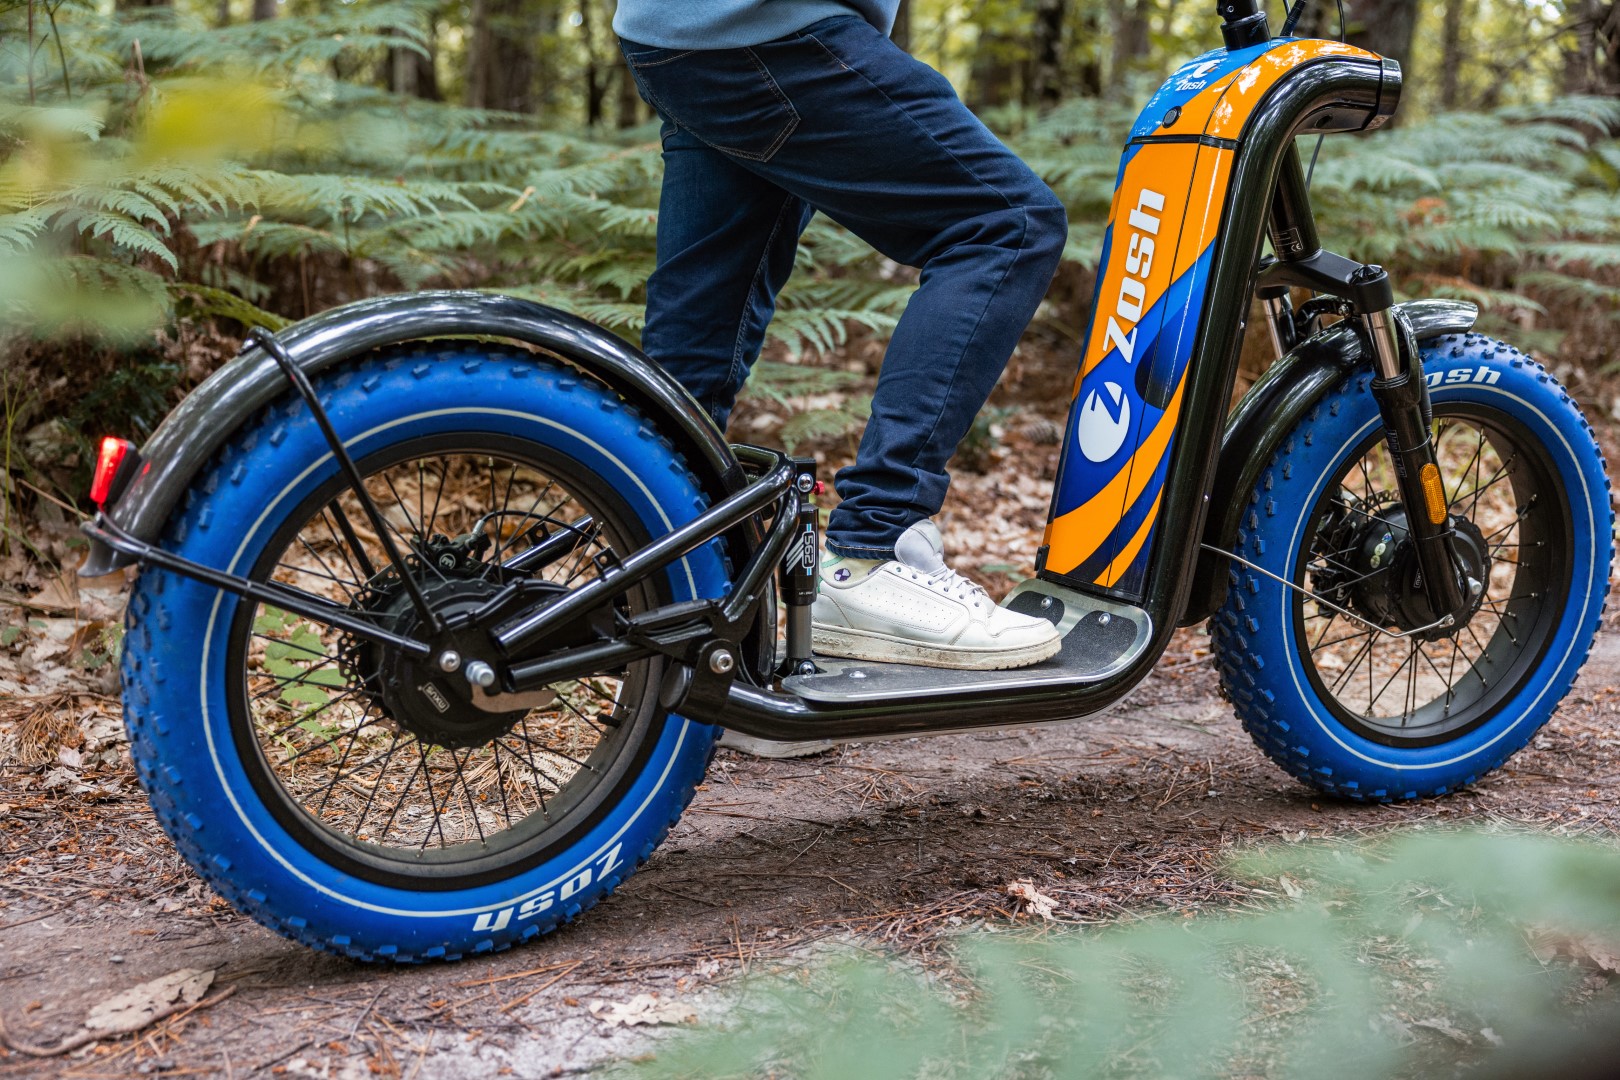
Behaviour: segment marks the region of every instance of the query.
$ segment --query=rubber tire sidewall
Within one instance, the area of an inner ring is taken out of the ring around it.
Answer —
[[[1320,701],[1303,669],[1293,610],[1298,598],[1284,586],[1237,564],[1227,599],[1211,624],[1223,685],[1245,727],[1265,753],[1298,778],[1332,795],[1381,801],[1437,795],[1473,781],[1501,764],[1547,722],[1586,658],[1606,603],[1613,531],[1609,478],[1592,430],[1574,401],[1545,369],[1510,346],[1471,333],[1434,339],[1421,347],[1426,375],[1436,410],[1451,402],[1468,402],[1510,413],[1545,447],[1568,500],[1573,550],[1569,599],[1537,670],[1481,724],[1451,740],[1418,747],[1381,745],[1351,730]],[[1310,513],[1352,450],[1380,428],[1379,414],[1368,388],[1372,373],[1363,369],[1328,394],[1283,441],[1253,491],[1238,537],[1237,553],[1292,582]]]
[[[235,753],[226,694],[227,641],[238,599],[172,574],[147,569],[137,582],[129,607],[124,664],[126,714],[137,768],[162,823],[190,864],[235,905],[271,928],[312,946],[363,959],[419,960],[496,950],[553,928],[598,901],[645,859],[683,809],[707,765],[717,729],[672,715],[663,723],[645,765],[620,800],[564,851],[517,877],[454,891],[417,891],[381,885],[337,870],[300,845],[261,802]],[[356,459],[408,438],[457,432],[503,432],[563,452],[615,488],[654,537],[693,519],[708,505],[697,483],[669,442],[610,392],[563,368],[513,350],[458,347],[377,358],[317,381],[334,427]],[[338,470],[308,410],[295,400],[273,407],[231,441],[191,488],[164,545],[189,559],[239,574],[254,565],[281,518]],[[673,600],[722,595],[729,579],[718,542],[711,542],[672,567],[666,578]]]

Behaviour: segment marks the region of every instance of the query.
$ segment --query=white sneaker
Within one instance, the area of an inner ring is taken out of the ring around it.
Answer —
[[[907,529],[896,543],[894,560],[836,559],[823,564],[819,594],[812,609],[814,651],[829,656],[949,668],[987,670],[1018,668],[1050,658],[1060,650],[1062,640],[1055,626],[1045,619],[1023,615],[995,605],[982,588],[950,569],[943,560],[941,534],[932,522],[924,519]]]

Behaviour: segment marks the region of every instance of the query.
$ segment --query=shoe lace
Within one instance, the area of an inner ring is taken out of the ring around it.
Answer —
[[[948,566],[943,566],[938,570],[927,572],[899,563],[911,579],[947,596],[966,601],[976,609],[982,609],[992,604],[984,588]]]

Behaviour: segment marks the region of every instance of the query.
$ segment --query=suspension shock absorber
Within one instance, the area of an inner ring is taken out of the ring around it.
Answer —
[[[1412,329],[1400,314],[1389,307],[1367,311],[1358,318],[1370,344],[1376,373],[1370,389],[1379,409],[1411,537],[1417,555],[1420,581],[1416,583],[1426,596],[1435,620],[1453,619],[1471,598],[1459,578],[1452,523],[1430,433],[1433,413]],[[1363,266],[1356,272],[1357,284],[1367,285],[1385,274],[1379,266]]]
[[[797,528],[799,540],[790,547],[778,571],[779,594],[786,614],[786,655],[777,671],[779,677],[819,672],[812,658],[812,606],[818,594],[819,578],[819,510],[812,498],[822,488],[815,476],[815,460],[811,458],[793,458],[797,473],[794,482],[800,496]]]

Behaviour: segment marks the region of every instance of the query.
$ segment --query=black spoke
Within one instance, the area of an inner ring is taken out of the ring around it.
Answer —
[[[1456,486],[1447,496],[1447,506],[1454,504],[1460,495],[1463,482],[1470,468],[1474,467],[1479,460],[1485,445],[1484,428],[1477,428],[1478,438],[1474,454],[1459,472]]]
[[[341,553],[350,573],[369,581],[377,575],[354,528],[335,501],[322,509],[319,519],[337,549]],[[328,511],[337,519],[336,529],[328,515]]]
[[[393,653],[393,646],[308,616],[263,605],[244,605],[236,623],[239,691],[248,733],[263,751],[254,758],[316,843],[352,844],[363,836],[368,858],[406,877],[536,850],[573,809],[609,797],[610,760],[641,737],[657,687],[647,685],[644,660],[616,672],[559,683],[545,711],[517,714],[481,711],[467,701],[454,676]],[[608,499],[613,493],[527,463],[529,457],[476,450],[444,452],[431,445],[425,453],[367,462],[362,480],[377,517],[351,520],[340,501],[353,497],[333,484],[308,497],[301,522],[280,525],[255,573],[309,598],[310,608],[364,619],[401,637],[423,636],[422,628],[450,611],[467,612],[515,581],[543,579],[570,589],[595,578],[646,538]],[[647,610],[657,598],[652,584],[630,588],[616,603],[627,616]],[[331,599],[293,589],[288,580],[328,593]],[[374,563],[381,539],[390,557]]]
[[[1515,658],[1549,631],[1544,607],[1562,601],[1549,585],[1565,568],[1552,541],[1562,542],[1559,514],[1535,512],[1559,488],[1533,437],[1520,437],[1516,419],[1480,419],[1482,406],[1471,402],[1436,420],[1431,439],[1457,533],[1458,550],[1483,592],[1463,616],[1447,627],[1434,626],[1414,564],[1396,479],[1381,429],[1374,429],[1328,480],[1313,511],[1298,582],[1322,602],[1300,595],[1295,600],[1296,647],[1321,698],[1346,724],[1399,746],[1416,739],[1424,744],[1480,722],[1510,688],[1503,677],[1512,667],[1501,650],[1511,647]],[[1328,601],[1390,629],[1386,631],[1349,626]]]
[[[1343,685],[1345,681],[1353,675],[1363,655],[1371,649],[1376,636],[1375,632],[1369,631],[1367,635],[1368,639],[1347,664],[1339,679],[1332,688],[1335,695]]]

